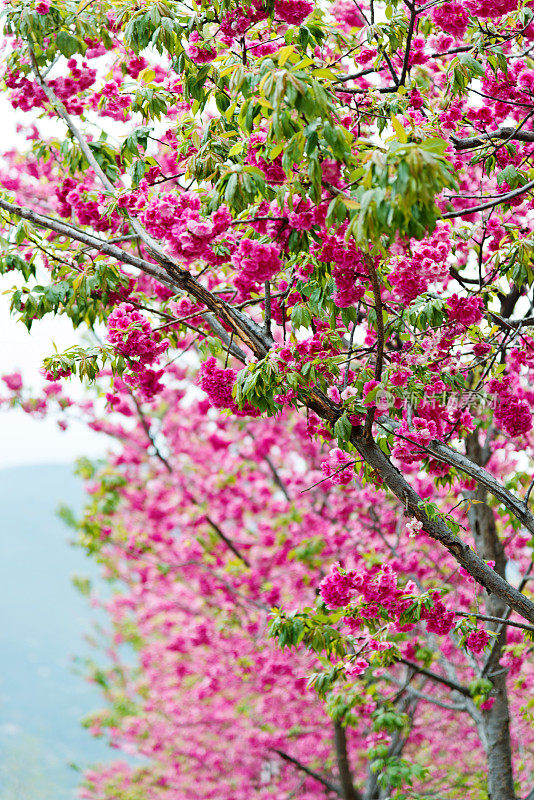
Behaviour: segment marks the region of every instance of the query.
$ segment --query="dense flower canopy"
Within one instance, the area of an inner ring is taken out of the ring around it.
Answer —
[[[3,376],[2,402],[36,414],[59,413],[62,427],[74,413],[121,444],[106,466],[84,468],[90,497],[86,515],[76,523],[83,543],[116,583],[117,593],[109,604],[111,668],[96,673],[109,705],[90,725],[128,753],[143,756],[141,765],[118,761],[87,774],[84,797],[138,799],[340,797],[346,800],[446,796],[515,800],[531,791],[533,670],[530,655],[534,605],[530,591],[534,519],[529,507],[533,458],[534,297],[532,292],[534,111],[533,9],[518,0],[468,2],[253,0],[87,3],[16,0],[4,3],[3,94],[19,116],[21,145],[0,161],[1,272],[17,275],[11,307],[28,327],[47,314],[61,314],[93,334],[93,343],[46,358],[44,392],[33,397],[16,373]],[[64,379],[73,374],[92,383],[94,393],[79,404],[70,400]],[[136,665],[121,656],[123,641],[134,646]]]

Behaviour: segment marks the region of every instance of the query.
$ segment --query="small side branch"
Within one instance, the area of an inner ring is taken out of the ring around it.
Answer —
[[[280,489],[284,495],[287,501],[290,503],[291,499],[285,484],[281,478],[275,466],[269,456],[265,455],[264,458],[270,469],[274,480],[276,484]]]
[[[139,402],[132,391],[130,390],[130,395],[136,407],[138,417],[147,437],[150,442],[154,452],[154,454],[162,463],[170,474],[174,471],[173,470],[168,460],[163,455],[160,450],[150,429],[150,427],[145,415]]]
[[[444,213],[441,217],[443,219],[449,219],[467,215],[486,210],[507,202],[525,193],[534,189],[534,180],[533,180],[514,190],[500,195],[497,198],[477,206]]]
[[[475,613],[455,611],[454,613],[458,616],[465,617],[465,618],[474,617],[483,621],[493,622],[522,629],[534,633],[534,626],[509,620],[504,618],[494,616]]]
[[[300,770],[323,785],[325,788],[334,793],[339,797],[344,798],[340,787],[318,773],[312,770],[301,762],[278,748],[272,748],[272,751],[277,753],[284,761],[292,764]]]
[[[228,538],[217,524],[206,514],[205,518],[208,523],[216,533],[226,545],[234,554],[240,560],[250,569],[251,565],[247,558],[239,551],[232,541]]]
[[[438,674],[404,658],[400,658],[399,661],[407,666],[415,672],[424,676],[435,682],[439,683],[460,694],[471,699],[471,694],[468,688],[458,683]]]

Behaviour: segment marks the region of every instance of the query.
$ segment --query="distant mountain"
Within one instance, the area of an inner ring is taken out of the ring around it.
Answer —
[[[72,585],[73,574],[86,576],[99,585],[97,568],[80,549],[68,544],[72,534],[56,515],[59,504],[67,504],[76,512],[81,509],[83,501],[82,487],[69,464],[0,469],[0,649],[2,666],[0,670],[0,796],[2,800],[73,800],[80,775],[69,763],[83,768],[95,762],[112,760],[117,754],[100,741],[96,741],[80,725],[80,718],[103,704],[98,691],[76,672],[73,658],[92,654],[83,637],[91,632],[97,613]]]

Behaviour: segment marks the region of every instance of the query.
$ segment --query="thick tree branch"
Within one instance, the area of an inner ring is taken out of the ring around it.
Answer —
[[[506,627],[499,625],[500,619],[507,611],[507,605],[503,598],[489,592],[485,598],[486,618],[492,630],[498,630],[496,646],[492,648],[492,665],[497,669],[490,675],[493,685],[492,691],[493,705],[482,715],[478,725],[481,738],[487,754],[488,774],[488,793],[491,798],[499,798],[503,800],[515,800],[512,752],[510,737],[510,714],[506,679],[508,670],[501,670],[499,662],[503,647],[506,643]],[[504,578],[506,565],[506,557],[503,546],[498,534],[494,513],[487,501],[488,491],[484,485],[479,484],[474,493],[468,493],[476,502],[471,505],[468,511],[468,517],[473,538],[477,551],[485,561],[493,560],[496,574]],[[466,437],[466,452],[471,462],[476,465],[482,465],[487,460],[479,439],[479,432],[475,431]]]
[[[90,246],[122,263],[132,266],[154,277],[160,282],[175,291],[179,289],[186,292],[208,308],[217,318],[216,323],[220,333],[221,322],[225,322],[258,357],[263,357],[273,342],[262,330],[259,326],[239,310],[235,309],[203,286],[192,275],[166,256],[161,261],[161,265],[155,264],[122,249],[97,236],[88,233],[70,224],[36,212],[0,198],[0,208],[11,214],[71,239]],[[232,344],[232,353],[238,357],[246,355],[238,347],[235,351]]]
[[[508,509],[534,535],[534,517],[524,502],[517,498],[486,470],[467,457],[447,445],[434,440],[428,446],[428,451],[439,460],[457,468],[476,480],[478,484],[484,487]]]
[[[494,139],[503,140],[509,140],[534,143],[534,131],[517,130],[516,128],[506,126],[502,126],[498,130],[485,134],[480,134],[476,136],[464,138],[458,138],[451,135],[451,140],[456,150],[460,151],[475,148],[486,144],[490,144]]]

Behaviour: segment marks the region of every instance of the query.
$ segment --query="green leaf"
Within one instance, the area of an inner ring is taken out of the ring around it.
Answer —
[[[338,440],[345,441],[349,441],[352,431],[352,425],[349,420],[346,413],[340,416],[334,425],[333,431]]]
[[[56,36],[56,44],[61,53],[67,58],[78,52],[81,48],[81,42],[75,37],[65,31],[60,31]]]

